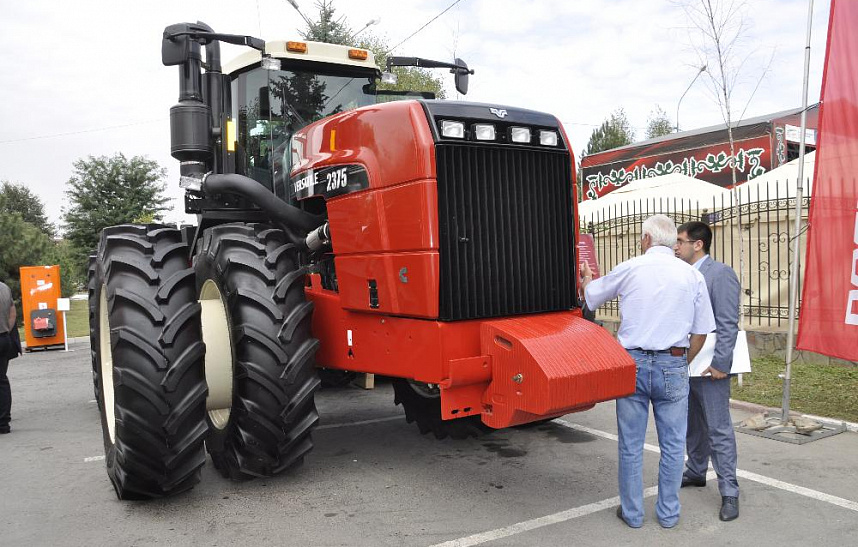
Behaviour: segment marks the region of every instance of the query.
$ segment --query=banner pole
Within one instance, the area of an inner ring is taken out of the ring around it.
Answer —
[[[791,382],[791,365],[793,361],[796,312],[798,307],[798,278],[800,270],[800,252],[801,218],[803,194],[806,131],[807,123],[806,116],[808,104],[808,90],[810,59],[813,0],[809,0],[808,5],[807,30],[805,53],[803,83],[803,97],[801,119],[798,173],[795,212],[795,224],[792,248],[794,258],[790,273],[788,334],[785,361],[786,366],[783,378],[783,391],[781,424],[786,425],[789,421],[790,392]]]

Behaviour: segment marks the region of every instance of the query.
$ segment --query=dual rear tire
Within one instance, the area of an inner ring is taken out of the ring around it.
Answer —
[[[176,494],[197,484],[205,457],[204,442],[219,473],[237,480],[277,474],[300,462],[312,447],[311,432],[318,420],[313,396],[319,385],[313,361],[318,342],[309,334],[312,305],[303,299],[303,271],[298,267],[296,251],[281,231],[263,225],[229,224],[207,229],[192,268],[188,266],[188,247],[178,230],[155,225],[110,227],[102,232],[97,255],[89,266],[90,317],[94,387],[101,417],[108,474],[120,499],[144,499]]]

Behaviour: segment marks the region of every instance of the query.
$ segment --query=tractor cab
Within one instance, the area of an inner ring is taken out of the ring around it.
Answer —
[[[375,63],[373,53],[366,50],[318,42],[266,42],[264,55],[258,51],[247,52],[224,66],[224,72],[231,80],[231,118],[226,122],[235,128],[234,139],[228,140],[235,143],[234,172],[255,179],[283,199],[290,168],[290,138],[298,130],[327,116],[377,103],[376,84],[381,74]]]

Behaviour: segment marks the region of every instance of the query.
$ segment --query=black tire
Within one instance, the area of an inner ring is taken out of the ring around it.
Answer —
[[[441,408],[440,393],[435,387],[401,378],[392,379],[395,397],[395,404],[403,406],[408,424],[416,422],[421,434],[432,432],[437,439],[443,439],[449,436],[453,439],[460,440],[483,435],[493,430],[481,422],[480,416],[469,416],[452,420],[442,420],[441,415]]]
[[[90,255],[88,261],[88,281],[87,285],[88,303],[89,331],[91,354],[93,390],[98,410],[101,410],[101,399],[99,385],[98,373],[100,369],[100,362],[98,348],[99,335],[96,328],[98,320],[98,310],[96,306],[96,302],[98,298],[96,294],[96,255]]]
[[[300,463],[313,446],[311,433],[319,421],[313,397],[320,383],[313,364],[319,343],[311,334],[312,303],[304,299],[304,270],[298,266],[296,250],[282,231],[259,224],[226,224],[207,229],[194,262],[199,298],[215,293],[225,312],[230,341],[232,383],[229,412],[214,419],[216,410],[209,408],[210,435],[205,443],[215,466],[224,477],[240,480],[274,475]],[[204,341],[208,327],[204,324]]]
[[[200,335],[200,306],[196,300],[193,272],[188,266],[188,249],[178,230],[154,225],[144,226],[124,225],[103,229],[90,281],[92,306],[91,339],[95,341],[93,356],[108,474],[120,499],[146,499],[176,494],[191,488],[200,480],[200,469],[205,463],[203,444],[207,431],[205,416],[206,387],[203,366],[204,347]]]

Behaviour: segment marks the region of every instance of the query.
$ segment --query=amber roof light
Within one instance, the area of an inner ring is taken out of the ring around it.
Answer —
[[[287,51],[297,53],[307,53],[307,44],[304,42],[288,41],[286,45]]]
[[[349,49],[348,55],[350,59],[362,60],[366,60],[368,57],[368,51],[361,49]]]

